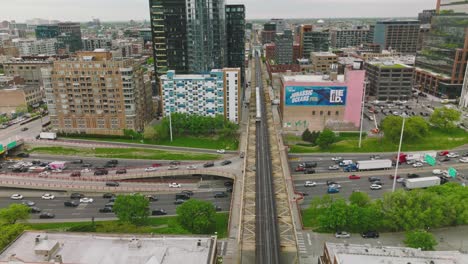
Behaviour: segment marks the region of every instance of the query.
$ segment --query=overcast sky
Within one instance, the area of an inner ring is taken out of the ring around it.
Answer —
[[[424,9],[435,9],[436,0],[226,0],[230,4],[246,4],[247,19],[258,18],[321,18],[344,17],[416,17],[419,12]],[[99,18],[103,21],[123,21],[132,19],[137,20],[149,19],[149,0],[0,0],[0,20],[15,20],[19,22],[34,18],[41,18],[53,20],[84,21],[88,21],[94,18]]]

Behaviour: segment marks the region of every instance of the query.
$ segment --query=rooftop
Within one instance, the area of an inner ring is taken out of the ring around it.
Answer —
[[[403,64],[399,63],[395,63],[388,61],[369,61],[368,63],[377,67],[385,69],[400,69],[411,68],[413,67]]]
[[[283,78],[285,82],[332,82],[334,81],[331,81],[328,75],[314,75],[311,74],[307,75],[294,75],[288,76],[290,75],[284,75]],[[337,81],[334,82],[345,82],[345,76],[343,75],[338,75],[337,77]]]
[[[358,244],[328,243],[327,241],[326,246],[331,258],[336,257],[338,260],[338,264],[350,264],[354,263],[367,264],[383,263],[388,264],[432,264],[457,264],[468,263],[468,254],[464,254],[457,251],[422,251],[418,249],[403,247],[373,246]]]
[[[312,54],[311,52],[312,56],[318,56],[323,57],[321,56],[326,57],[324,56],[329,57],[337,57],[337,55],[331,52],[312,52]]]
[[[160,236],[156,237],[146,236],[76,233],[51,233],[27,231],[0,254],[0,263],[14,263],[27,263],[44,264],[56,260],[56,263],[81,263],[110,264],[203,264],[210,263],[214,255],[216,243],[216,237],[200,236],[202,237]]]

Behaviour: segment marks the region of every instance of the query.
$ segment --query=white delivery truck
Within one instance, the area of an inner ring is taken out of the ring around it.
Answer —
[[[388,169],[392,168],[392,161],[389,159],[376,159],[378,160],[373,160],[357,161],[357,167],[359,171],[366,170],[379,170]]]
[[[57,135],[56,133],[48,132],[42,132],[39,134],[39,138],[42,139],[53,140],[57,139]]]
[[[427,177],[410,179],[406,179],[404,182],[404,187],[409,190],[421,188],[425,188],[433,186],[437,186],[441,184],[440,183],[441,179],[440,178],[436,176],[431,176],[433,177]]]

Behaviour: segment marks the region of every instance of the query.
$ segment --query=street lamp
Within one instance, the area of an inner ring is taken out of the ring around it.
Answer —
[[[171,118],[172,114],[172,109],[170,108],[169,118],[170,128],[170,140],[172,143],[173,139],[172,126],[172,122]]]
[[[401,132],[400,138],[398,151],[396,159],[396,164],[395,171],[394,175],[393,182],[392,192],[395,192],[397,177],[398,170],[399,166],[399,161],[401,150],[402,143],[404,130],[405,124],[406,116],[404,113],[400,116],[402,116],[403,120]]]
[[[361,148],[362,140],[363,121],[364,111],[365,101],[366,89],[368,82],[368,80],[365,80],[364,83],[364,89],[362,99],[361,113],[360,124],[360,130],[359,143],[358,147]]]

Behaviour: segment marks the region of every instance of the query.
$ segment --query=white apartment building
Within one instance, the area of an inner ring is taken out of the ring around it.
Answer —
[[[227,119],[235,123],[239,123],[240,113],[241,76],[240,72],[240,68],[225,68],[212,70],[209,74],[186,74],[176,75],[174,70],[168,71],[166,75],[161,76],[160,89],[163,105],[163,113],[165,117],[171,113],[181,113],[196,114],[206,116],[211,116],[222,115]]]
[[[56,55],[56,50],[57,40],[53,38],[51,39],[44,39],[40,40],[30,39],[13,39],[13,45],[18,48],[19,54],[21,56],[43,55]]]

